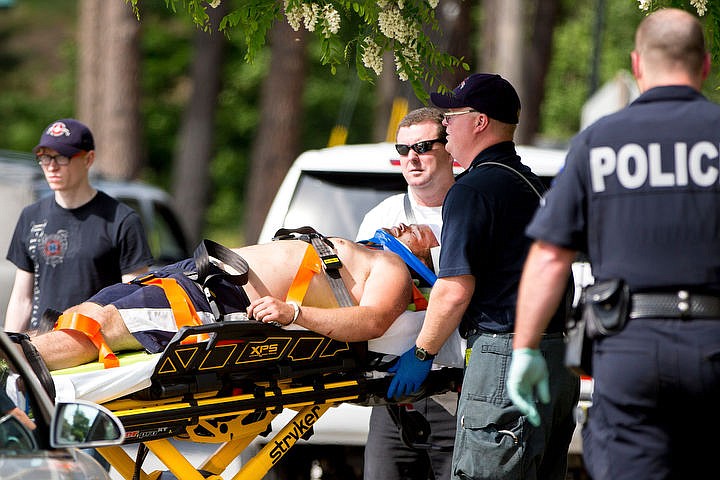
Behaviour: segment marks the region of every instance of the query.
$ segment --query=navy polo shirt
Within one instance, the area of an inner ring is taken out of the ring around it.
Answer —
[[[699,291],[720,292],[720,107],[689,86],[665,86],[648,90],[624,110],[601,119],[573,139],[564,169],[556,178],[544,204],[526,231],[532,237],[560,246],[587,253],[596,279],[624,278],[633,290],[663,290],[681,287]]]
[[[539,178],[525,165],[521,163],[513,142],[504,142],[487,148],[476,157],[467,171],[457,177],[456,181],[449,191],[443,205],[442,247],[438,277],[469,275],[475,276],[475,289],[463,320],[462,328],[475,327],[484,332],[505,333],[513,331],[517,290],[522,269],[531,241],[524,232],[537,207],[539,200],[537,195],[519,175],[501,166],[485,164],[489,162],[502,163],[514,169],[531,182],[540,193],[544,188]]]

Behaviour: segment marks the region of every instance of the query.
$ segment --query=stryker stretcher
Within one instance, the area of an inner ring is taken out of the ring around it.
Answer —
[[[331,407],[346,402],[364,405],[377,405],[390,403],[384,396],[389,384],[387,369],[398,356],[414,344],[422,322],[423,313],[408,311],[399,317],[381,339],[358,343],[340,342],[304,329],[285,329],[252,320],[235,320],[182,326],[162,352],[154,355],[137,352],[119,357],[119,366],[103,370],[102,362],[51,372],[57,400],[79,398],[103,404],[121,420],[126,431],[125,444],[139,444],[135,461],[120,447],[107,447],[98,450],[124,478],[157,480],[164,472],[144,473],[141,462],[150,449],[175,477],[182,479],[219,478],[227,466],[259,435],[270,435],[272,420],[286,408],[299,412],[232,478],[239,479],[261,479],[299,439],[312,436],[314,423]],[[421,391],[402,401],[408,403],[425,396],[458,389],[461,381],[463,346],[458,337],[445,345],[435,362],[450,366],[432,370]],[[334,291],[340,305],[346,300],[338,290],[345,288],[336,271],[341,264],[324,238],[312,231],[308,241],[317,251],[329,278],[340,285]],[[170,442],[171,437],[202,443],[220,443],[218,450],[198,466],[191,465]],[[194,256],[200,273],[208,262],[208,246],[217,259],[233,259],[224,247],[205,240]],[[435,276],[429,270],[411,255],[406,261],[417,273]],[[373,240],[393,244],[404,254],[404,247],[391,236],[379,231]]]
[[[254,321],[236,321],[183,328],[161,354],[133,353],[120,359],[120,367],[106,370],[98,363],[52,372],[58,399],[74,396],[95,401],[104,405],[121,420],[126,430],[126,444],[139,443],[138,458],[133,459],[120,447],[109,447],[98,450],[125,479],[161,479],[162,472],[144,473],[141,468],[143,455],[149,449],[179,479],[219,478],[228,465],[259,435],[270,435],[270,422],[285,408],[299,411],[233,478],[238,479],[261,479],[300,438],[307,438],[313,433],[312,426],[330,407],[346,402],[364,405],[384,404],[389,378],[384,372],[396,356],[369,351],[367,342],[353,343],[339,342],[307,330],[287,330]],[[461,380],[462,369],[449,367],[433,370],[423,390],[407,402],[431,394],[457,389]],[[170,442],[170,438],[223,445],[199,466],[192,466]],[[182,344],[186,337],[205,333],[210,339],[198,343]],[[114,389],[112,383],[120,384],[121,390]]]

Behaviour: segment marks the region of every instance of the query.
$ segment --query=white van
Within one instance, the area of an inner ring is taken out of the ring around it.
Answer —
[[[279,228],[293,228],[309,225],[325,235],[354,239],[364,214],[388,196],[406,191],[407,187],[401,172],[399,157],[392,143],[379,143],[375,144],[349,145],[307,151],[300,155],[290,168],[273,201],[259,238],[260,242],[270,241]],[[565,151],[561,150],[518,146],[517,150],[524,162],[548,184],[564,164]],[[456,166],[456,174],[462,171],[461,167]]]
[[[401,171],[399,157],[392,143],[349,145],[306,151],[294,161],[278,191],[267,216],[259,238],[260,243],[271,241],[276,231],[281,228],[296,228],[307,225],[326,235],[354,239],[365,213],[390,195],[408,191]],[[321,478],[323,470],[342,471],[342,478],[361,479],[364,447],[367,438],[370,408],[348,404],[343,404],[327,412],[314,426],[314,435],[307,441],[301,440],[269,474],[268,478],[286,478],[291,473],[304,472],[302,478]],[[517,150],[522,159],[548,186],[564,164],[566,151],[562,150],[517,145]],[[576,283],[582,285],[593,282],[589,270],[578,265],[574,270]],[[580,443],[578,434],[571,446],[571,465],[579,465]],[[295,412],[284,410],[275,431],[290,420]],[[590,381],[583,381],[583,396],[588,397],[592,386]],[[455,170],[459,174],[463,169],[458,165]]]

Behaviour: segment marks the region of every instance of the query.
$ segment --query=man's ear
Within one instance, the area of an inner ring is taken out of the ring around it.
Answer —
[[[631,64],[632,72],[634,77],[639,80],[642,75],[642,70],[640,64],[640,58],[639,54],[635,49],[630,53],[631,59]]]
[[[702,79],[704,82],[707,78],[710,72],[711,68],[711,56],[709,52],[706,52],[704,56],[701,75],[702,75]]]
[[[477,116],[476,121],[476,128],[480,129],[480,131],[482,131],[488,128],[490,121],[489,117],[485,114],[481,113]]]
[[[95,159],[95,152],[96,151],[92,150],[85,155],[85,159],[88,170],[93,164]]]

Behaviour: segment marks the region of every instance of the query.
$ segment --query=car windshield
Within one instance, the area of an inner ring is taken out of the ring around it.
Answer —
[[[326,235],[354,239],[364,214],[390,195],[406,192],[406,184],[401,174],[387,174],[332,172],[310,172],[306,171],[301,174],[283,225],[278,227],[294,228],[309,225]]]

